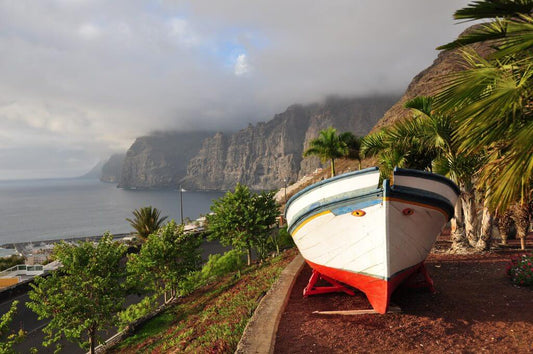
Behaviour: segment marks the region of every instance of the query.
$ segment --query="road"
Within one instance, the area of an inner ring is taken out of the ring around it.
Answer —
[[[41,346],[45,336],[41,329],[50,321],[46,320],[38,320],[37,315],[25,305],[30,300],[26,292],[25,293],[0,304],[0,316],[9,310],[11,303],[15,300],[19,301],[17,312],[11,324],[11,329],[18,330],[21,328],[28,333],[23,342],[14,347],[16,351],[22,353],[29,353],[31,348],[37,348],[39,353],[54,353],[55,344],[47,348]],[[201,250],[203,260],[207,261],[209,254],[222,253],[230,249],[230,247],[223,247],[216,241],[204,241]],[[63,348],[62,353],[87,353],[82,349],[78,345],[65,340],[60,342]],[[126,306],[139,302],[141,297],[134,295],[129,295],[126,299]],[[103,339],[107,339],[116,333],[117,329],[113,328],[106,333],[100,333]]]
[[[42,329],[50,321],[46,320],[38,320],[37,315],[25,305],[30,300],[27,294],[23,294],[1,304],[0,305],[0,314],[6,313],[9,309],[13,301],[18,300],[19,302],[17,312],[11,324],[12,329],[17,330],[21,328],[27,332],[27,336],[23,342],[15,346],[15,351],[22,353],[29,353],[31,348],[37,348],[39,353],[53,353],[55,348],[55,344],[47,348],[42,346],[44,335]],[[86,353],[86,351],[81,349],[77,344],[64,340],[60,342],[63,348],[62,352],[71,354],[80,353]],[[129,295],[126,300],[126,306],[140,301],[141,297],[134,295]],[[101,335],[105,340],[115,334],[117,329],[113,328],[106,333],[102,331]]]

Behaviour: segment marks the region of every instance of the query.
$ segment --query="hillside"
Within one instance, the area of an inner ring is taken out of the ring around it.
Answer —
[[[419,96],[430,96],[435,94],[439,90],[443,75],[463,70],[463,65],[459,50],[441,51],[438,56],[430,66],[415,76],[410,83],[399,101],[394,104],[377,123],[372,130],[372,132],[376,131],[397,121],[401,120],[410,115],[409,110],[404,108],[405,102]],[[485,43],[478,43],[470,46],[470,47],[483,56],[487,55],[493,50]],[[463,32],[463,34],[471,31],[476,26],[472,26]]]

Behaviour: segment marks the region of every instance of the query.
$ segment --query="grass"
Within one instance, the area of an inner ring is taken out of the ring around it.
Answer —
[[[234,352],[241,337],[245,327],[263,295],[268,291],[281,272],[294,257],[297,251],[293,249],[285,252],[279,256],[269,260],[260,265],[254,265],[244,270],[227,275],[215,283],[202,288],[188,296],[181,299],[178,304],[149,321],[130,337],[117,345],[111,352],[129,353],[138,352],[149,353],[176,352],[195,353],[202,352],[219,353]]]

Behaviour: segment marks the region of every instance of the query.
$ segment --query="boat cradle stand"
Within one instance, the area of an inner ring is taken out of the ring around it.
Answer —
[[[351,296],[355,295],[355,292],[333,279],[329,277],[324,275],[313,269],[312,274],[307,285],[303,291],[303,296],[306,297],[312,295],[324,294],[328,293],[343,292]],[[317,282],[321,279],[331,284],[329,286],[316,286]]]
[[[426,288],[432,293],[437,293],[434,287],[434,283],[429,274],[426,267],[425,262],[422,262],[416,271],[406,280],[405,285],[411,288]],[[423,279],[419,279],[419,275],[421,275]]]
[[[313,268],[312,273],[307,285],[302,292],[304,297],[315,295],[339,292],[343,292],[351,296],[355,295],[355,292],[346,286],[327,276],[320,273]],[[426,267],[425,262],[421,262],[416,269],[406,280],[404,284],[410,288],[427,288],[431,293],[435,293],[434,283],[429,274]],[[317,282],[321,279],[331,284],[329,286],[316,286]],[[421,275],[422,279],[419,279]]]

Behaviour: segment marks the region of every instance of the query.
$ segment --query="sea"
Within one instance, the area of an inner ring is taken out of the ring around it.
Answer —
[[[180,194],[178,190],[134,190],[120,189],[113,184],[87,179],[45,179],[35,180],[0,181],[0,245],[10,243],[29,242],[101,235],[107,231],[113,234],[124,234],[134,230],[125,219],[133,217],[132,211],[140,207],[151,206],[160,210],[162,215],[180,222]],[[223,192],[204,192],[186,191],[182,193],[184,218],[195,219],[210,212],[212,201],[223,196]]]

